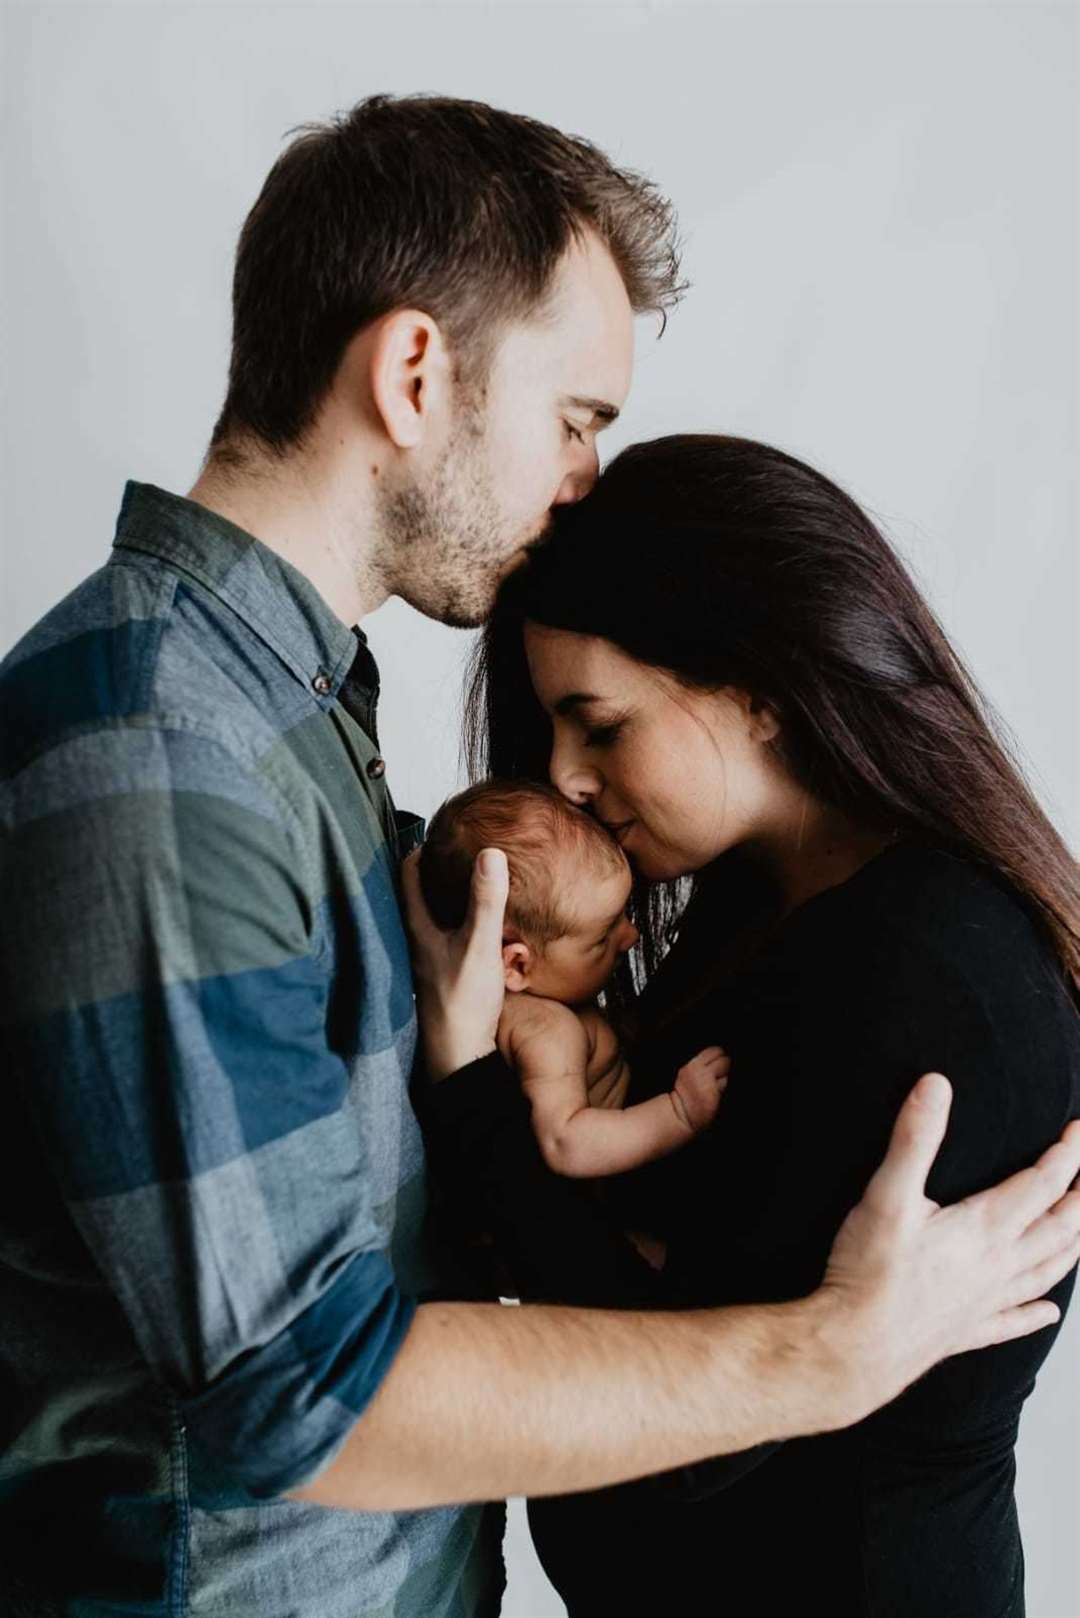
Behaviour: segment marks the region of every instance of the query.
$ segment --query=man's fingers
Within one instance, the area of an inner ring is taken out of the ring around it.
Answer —
[[[420,850],[414,850],[401,863],[400,870],[404,917],[408,934],[416,944],[422,946],[431,939],[441,936],[430,916],[423,898],[419,876]]]
[[[868,1184],[866,1199],[874,1202],[887,1215],[898,1217],[924,1205],[926,1179],[939,1150],[946,1131],[952,1094],[948,1081],[941,1074],[927,1074],[922,1077],[905,1100],[894,1125],[887,1155]]]
[[[466,920],[467,947],[485,952],[500,950],[502,942],[505,909],[509,888],[508,864],[504,851],[497,848],[485,848],[479,852],[474,863],[470,893],[469,911]]]
[[[1056,1203],[1064,1199],[1080,1170],[1080,1120],[1067,1125],[1060,1140],[1048,1149],[1032,1167],[1019,1172],[995,1187],[965,1199],[966,1205],[1008,1234],[1016,1234],[1026,1229]],[[1075,1211],[1075,1206],[1067,1199],[1065,1208]]]
[[[1036,1264],[1080,1239],[1080,1189],[1069,1192],[1026,1229],[1018,1244],[1020,1259],[1025,1266]]]
[[[1014,1307],[1041,1298],[1069,1273],[1080,1260],[1080,1236],[1064,1247],[1059,1249],[1017,1278],[1008,1298],[1009,1305]]]
[[[1029,1335],[1056,1324],[1060,1318],[1060,1308],[1044,1299],[1019,1307],[1003,1311],[976,1329],[969,1341],[964,1344],[962,1352],[989,1347]]]

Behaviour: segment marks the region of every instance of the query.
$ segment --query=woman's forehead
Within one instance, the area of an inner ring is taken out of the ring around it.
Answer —
[[[652,671],[601,637],[525,623],[524,643],[531,676],[540,698],[552,706],[567,699],[611,696],[621,687],[633,686],[648,678]]]

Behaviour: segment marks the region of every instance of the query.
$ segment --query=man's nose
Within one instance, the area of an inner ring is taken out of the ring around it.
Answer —
[[[552,506],[570,504],[582,499],[592,488],[596,482],[599,474],[599,460],[595,446],[590,445],[581,455],[574,469],[565,476],[556,493]]]

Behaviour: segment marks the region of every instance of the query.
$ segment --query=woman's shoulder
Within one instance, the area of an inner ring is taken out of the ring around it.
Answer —
[[[951,1201],[1032,1160],[1080,1110],[1080,1013],[1052,944],[1018,896],[996,877],[946,850],[911,845],[891,847],[845,883],[806,903],[777,940],[764,987],[769,1016],[754,1023],[775,1070],[778,1057],[800,1073],[799,1090],[811,1083],[824,1137],[840,1140],[862,1167],[881,1150],[901,1101],[920,1072],[944,1072],[953,1084],[954,1100],[947,1143],[935,1167],[931,1195]],[[859,1142],[870,1157],[859,1159]]]
[[[937,969],[968,978],[973,986],[1001,987],[1002,981],[1069,998],[1064,972],[1047,933],[1020,895],[997,873],[943,847],[907,841],[887,848],[846,882],[811,899],[793,919],[785,935],[795,947],[827,946],[820,957],[841,956],[874,970],[903,964],[932,973]]]

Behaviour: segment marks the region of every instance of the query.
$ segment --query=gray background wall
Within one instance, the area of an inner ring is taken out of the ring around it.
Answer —
[[[634,394],[606,448],[676,428],[720,428],[779,442],[838,478],[885,523],[1020,744],[1040,795],[1075,843],[1080,839],[1080,673],[1077,648],[1077,11],[1072,5],[959,3],[639,4],[395,4],[8,5],[0,13],[3,243],[0,651],[104,556],[125,475],[184,490],[193,478],[221,395],[227,353],[229,264],[238,227],[287,129],[378,90],[434,89],[492,100],[589,135],[625,163],[651,171],[680,204],[694,289],[659,343],[643,328]],[[1019,1494],[1028,1552],[1030,1618],[1074,1618],[1080,1611],[1080,1413],[1078,1309],[1028,1408],[1020,1445]],[[458,779],[456,687],[468,639],[389,603],[369,624],[385,678],[384,738],[398,800],[429,811]],[[541,1618],[563,1610],[533,1564],[516,1517],[509,1542],[509,1618]]]

